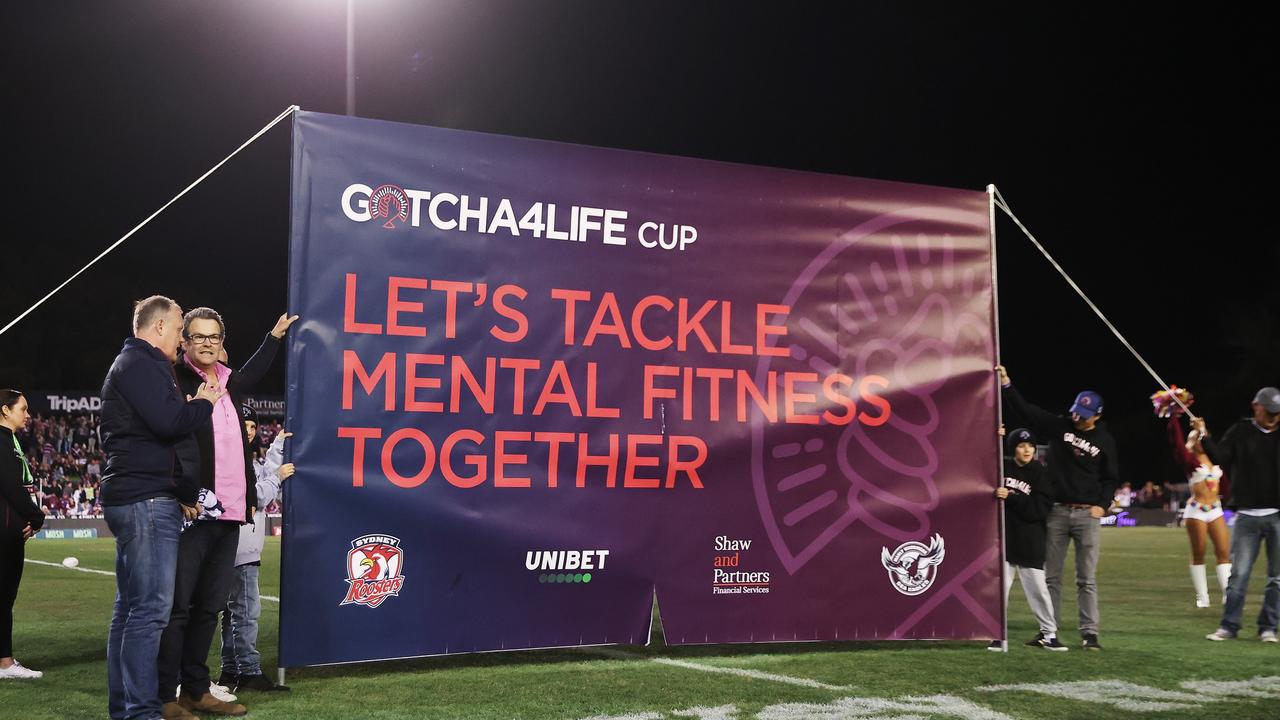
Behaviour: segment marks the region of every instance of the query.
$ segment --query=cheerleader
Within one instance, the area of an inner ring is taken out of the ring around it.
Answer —
[[[1160,391],[1151,397],[1158,417],[1168,417],[1168,436],[1175,460],[1186,472],[1191,496],[1181,513],[1191,545],[1191,557],[1190,571],[1196,595],[1196,607],[1205,608],[1210,605],[1205,564],[1206,537],[1212,540],[1216,557],[1216,576],[1225,601],[1227,584],[1231,571],[1229,538],[1219,489],[1223,479],[1223,470],[1211,461],[1200,445],[1201,434],[1194,429],[1184,438],[1180,420],[1183,409],[1194,401],[1192,394],[1185,389],[1172,386],[1182,404],[1178,404],[1167,391]]]

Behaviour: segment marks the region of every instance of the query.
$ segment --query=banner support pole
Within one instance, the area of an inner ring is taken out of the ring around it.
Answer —
[[[990,238],[994,349],[997,364],[1002,364],[1000,347],[999,314],[998,269],[996,249],[995,204],[996,188],[994,184],[987,185]],[[1001,384],[996,380],[996,401],[997,437],[1002,439],[997,442],[997,458],[998,478],[1003,478],[1003,441],[999,431],[1003,426]],[[1003,502],[997,505],[998,521],[998,540],[1000,547],[1000,566],[1001,588],[1005,588],[1007,568],[1005,560],[1005,532]],[[1002,594],[1001,617],[1002,632],[1001,647],[1003,652],[1008,653],[1007,594]]]

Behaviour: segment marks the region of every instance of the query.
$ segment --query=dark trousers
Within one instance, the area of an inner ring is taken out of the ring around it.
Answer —
[[[12,639],[13,609],[22,575],[24,560],[24,543],[21,537],[0,530],[0,657],[9,657],[13,655]]]
[[[163,702],[174,701],[179,683],[186,695],[197,698],[208,692],[211,680],[206,662],[218,623],[218,614],[225,606],[230,590],[239,535],[239,523],[212,521],[195,522],[180,537],[173,606],[169,622],[161,638],[158,662],[160,697]]]

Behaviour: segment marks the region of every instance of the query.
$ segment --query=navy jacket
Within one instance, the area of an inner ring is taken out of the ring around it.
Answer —
[[[186,401],[178,388],[172,364],[164,354],[143,339],[128,338],[112,365],[103,383],[100,431],[107,462],[101,486],[101,497],[103,506],[123,505],[154,497],[172,496],[187,504],[195,504],[198,492],[197,478],[181,478],[176,455],[176,446],[211,417],[213,405],[204,399]]]

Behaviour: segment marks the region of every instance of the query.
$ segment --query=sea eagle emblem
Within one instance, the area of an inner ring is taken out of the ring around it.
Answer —
[[[894,588],[904,595],[913,596],[924,593],[933,583],[936,578],[938,567],[945,558],[945,547],[943,538],[938,534],[934,534],[928,547],[919,542],[911,541],[902,544],[891,553],[886,547],[882,547],[882,563]]]

